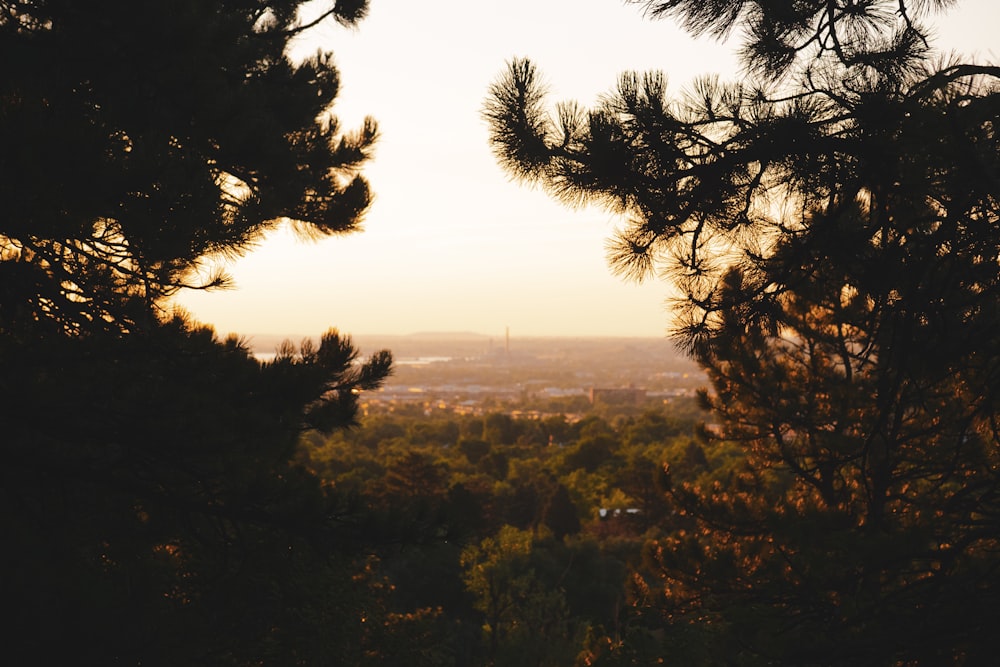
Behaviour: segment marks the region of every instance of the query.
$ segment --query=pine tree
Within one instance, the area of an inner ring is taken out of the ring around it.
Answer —
[[[294,65],[284,56],[290,40],[307,29],[296,1],[258,2],[14,0],[0,3],[0,58],[8,65],[0,83],[0,186],[5,206],[0,222],[0,437],[3,550],[4,661],[11,664],[158,665],[360,664],[363,610],[371,598],[366,576],[353,577],[380,530],[353,505],[293,462],[301,432],[349,427],[355,420],[360,392],[377,387],[391,370],[387,351],[361,361],[351,339],[331,329],[317,344],[286,345],[272,362],[260,363],[236,337],[220,342],[210,329],[168,313],[168,298],[184,286],[208,288],[226,284],[225,276],[204,273],[212,256],[244,253],[267,230],[287,219],[307,236],[356,230],[371,196],[360,171],[378,134],[373,120],[345,135],[331,112],[339,77],[328,52]],[[368,9],[365,0],[329,2],[320,17],[353,26]]]
[[[330,110],[340,85],[331,54],[322,52],[299,64],[284,57],[289,40],[307,28],[298,21],[298,1],[263,3],[247,0],[213,3],[160,1],[143,3],[140,11],[130,2],[107,0],[95,8],[63,0],[22,0],[0,5],[0,57],[12,66],[0,82],[0,175],[6,204],[0,234],[5,290],[0,323],[7,330],[17,321],[33,319],[70,332],[101,328],[131,331],[149,322],[149,311],[182,286],[210,287],[225,284],[225,277],[199,271],[210,254],[240,254],[283,219],[293,220],[305,234],[332,234],[355,229],[370,200],[369,187],[357,171],[369,155],[378,130],[371,119],[358,131],[344,134]],[[350,25],[365,15],[366,1],[333,2],[324,15]]]
[[[674,534],[649,549],[665,583],[660,610],[667,635],[664,651],[682,664],[984,664],[996,651],[996,626],[986,619],[1000,592],[994,557],[1000,544],[998,393],[1000,386],[1000,235],[997,231],[1000,166],[996,131],[1000,67],[936,57],[920,17],[951,2],[820,0],[802,2],[661,0],[641,3],[651,15],[675,18],[696,34],[726,35],[743,30],[747,82],[728,85],[713,77],[701,79],[682,98],[669,99],[663,74],[624,74],[616,91],[590,112],[565,102],[549,117],[533,63],[517,59],[494,85],[485,108],[498,158],[513,175],[542,185],[567,203],[601,203],[628,220],[608,249],[612,264],[628,278],[668,274],[680,290],[676,336],[708,372],[713,388],[703,398],[722,426],[711,436],[743,443],[748,460],[743,472],[708,489],[667,483],[680,518]]]

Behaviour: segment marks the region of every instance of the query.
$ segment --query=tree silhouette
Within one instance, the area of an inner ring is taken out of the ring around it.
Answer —
[[[242,253],[281,220],[293,220],[304,235],[332,234],[355,229],[370,200],[368,186],[357,170],[369,155],[378,130],[369,118],[357,132],[344,133],[329,109],[339,90],[339,77],[328,52],[294,65],[283,55],[290,39],[304,28],[297,19],[298,2],[258,3],[238,0],[209,8],[197,2],[147,2],[139,12],[131,3],[109,0],[96,9],[60,0],[6,1],[0,11],[0,50],[5,62],[18,63],[0,81],[0,179],[4,183],[5,213],[0,233],[5,287],[3,327],[29,316],[70,332],[101,328],[135,330],[149,319],[149,309],[182,286],[211,287],[226,284],[225,276],[204,274],[206,256]],[[332,2],[327,15],[349,25],[365,15],[366,1]]]
[[[0,2],[0,57],[10,66],[0,82],[0,180],[5,206],[0,223],[0,409],[4,501],[0,522],[8,548],[3,550],[4,659],[13,664],[329,664],[361,653],[359,625],[369,592],[361,579],[351,578],[363,544],[368,548],[379,529],[361,521],[358,509],[291,461],[302,431],[340,429],[354,422],[360,392],[377,387],[391,370],[387,351],[361,361],[350,339],[331,329],[317,344],[285,345],[271,363],[257,362],[239,339],[217,340],[211,330],[167,313],[167,298],[182,286],[211,287],[226,284],[224,277],[203,272],[211,257],[238,255],[283,219],[308,235],[355,230],[369,200],[368,186],[358,173],[377,135],[373,121],[345,135],[328,110],[338,91],[337,72],[326,52],[295,65],[284,56],[290,39],[309,27],[298,19],[298,2],[104,2],[85,5],[61,0]],[[352,25],[366,13],[366,1],[327,2],[322,17]]]
[[[996,602],[1000,582],[992,565],[998,542],[998,291],[1000,240],[996,230],[1000,181],[996,132],[999,67],[935,56],[919,18],[948,2],[821,0],[803,2],[666,0],[641,3],[651,15],[674,18],[698,35],[743,32],[746,82],[726,85],[713,76],[696,81],[681,98],[668,99],[663,74],[625,74],[615,91],[590,112],[566,102],[549,116],[534,64],[516,59],[492,88],[485,109],[498,159],[513,175],[542,185],[566,203],[595,202],[623,215],[626,225],[609,247],[609,260],[627,278],[669,275],[679,289],[677,338],[708,371],[714,391],[703,398],[722,423],[715,436],[744,444],[747,468],[708,488],[668,481],[668,490],[685,525],[650,549],[665,581],[662,611],[671,655],[685,664],[980,664],[997,651],[985,610]]]

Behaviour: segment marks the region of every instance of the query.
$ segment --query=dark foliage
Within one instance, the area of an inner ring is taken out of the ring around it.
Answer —
[[[653,15],[675,18],[692,31],[723,36],[742,29],[748,82],[734,86],[703,78],[681,99],[669,100],[662,74],[623,75],[616,91],[588,113],[564,103],[551,120],[544,109],[534,65],[519,59],[494,85],[485,109],[499,161],[521,178],[540,183],[566,202],[600,202],[628,219],[608,255],[623,275],[639,279],[662,271],[682,290],[676,337],[708,371],[714,391],[704,397],[722,425],[707,435],[742,444],[749,465],[709,487],[669,479],[669,496],[686,524],[649,550],[663,577],[662,626],[667,630],[665,650],[682,664],[983,664],[997,650],[986,611],[1000,596],[995,560],[1000,541],[998,434],[1000,260],[997,66],[932,59],[927,30],[915,19],[949,2],[818,0],[814,2],[642,2]]]
[[[294,66],[283,55],[289,38],[302,28],[297,19],[298,2],[262,3],[250,0],[215,3],[163,1],[136,3],[108,0],[94,6],[61,0],[25,0],[0,3],[0,61],[13,64],[0,81],[0,174],[5,204],[0,233],[4,293],[0,311],[0,325],[5,331],[28,319],[45,322],[49,327],[74,332],[98,328],[132,331],[149,323],[149,309],[183,285],[209,287],[225,284],[225,276],[205,274],[203,263],[212,254],[232,255],[242,252],[281,219],[294,220],[304,234],[327,234],[354,230],[371,197],[358,169],[370,153],[377,129],[370,119],[358,132],[343,134],[329,108],[340,86],[330,54],[322,53]],[[366,2],[337,2],[328,13],[347,23],[364,14]]]
[[[362,362],[350,340],[331,330],[318,344],[287,345],[272,363],[259,363],[237,339],[218,341],[211,331],[167,313],[166,298],[185,285],[210,288],[226,281],[202,271],[213,255],[236,256],[285,218],[309,235],[355,230],[370,198],[359,172],[377,132],[370,120],[357,133],[342,134],[329,110],[339,83],[329,53],[293,65],[283,55],[290,37],[309,27],[298,22],[298,2],[69,2],[61,0],[0,1],[0,59],[7,65],[0,84],[0,320],[2,494],[4,661],[11,664],[154,665],[363,664],[362,611],[378,596],[377,582],[363,576],[364,552],[385,536],[381,527],[292,460],[299,437],[308,428],[326,432],[354,424],[359,392],[377,387],[390,371],[391,357],[383,351]],[[352,24],[366,13],[365,1],[330,3],[322,16]]]
[[[6,656],[14,664],[58,664],[67,660],[82,664],[248,664],[269,652],[284,659],[323,660],[352,645],[350,634],[331,633],[328,628],[347,623],[365,593],[346,576],[353,556],[368,539],[357,511],[321,485],[319,479],[290,463],[303,420],[303,403],[334,405],[340,413],[348,410],[338,396],[365,385],[361,378],[341,376],[341,386],[331,394],[326,379],[343,371],[325,360],[289,356],[261,366],[234,339],[221,344],[208,332],[174,320],[147,334],[119,338],[37,339],[27,346],[3,338],[4,373],[0,385],[4,425],[3,524],[7,547],[3,553]],[[345,342],[332,334],[320,350]]]

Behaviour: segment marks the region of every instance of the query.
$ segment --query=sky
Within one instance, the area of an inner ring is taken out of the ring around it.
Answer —
[[[726,81],[739,77],[735,44],[692,38],[670,22],[644,19],[640,7],[611,0],[371,0],[370,15],[354,30],[326,21],[293,45],[293,55],[332,50],[341,76],[341,91],[333,110],[345,129],[355,129],[368,114],[378,121],[381,136],[373,159],[364,170],[376,197],[360,232],[313,241],[299,240],[285,227],[270,234],[249,254],[225,266],[235,285],[226,291],[181,293],[176,302],[198,320],[225,334],[317,335],[332,327],[356,335],[456,332],[519,336],[666,336],[670,322],[670,285],[655,280],[636,285],[612,274],[605,259],[605,245],[619,221],[599,208],[567,209],[540,191],[512,181],[494,160],[481,110],[489,87],[513,57],[530,57],[538,66],[550,92],[550,103],[573,99],[589,107],[614,87],[621,72],[659,70],[668,75],[668,94],[679,92],[698,75],[717,73]],[[1000,15],[999,0],[963,0],[938,26],[941,44],[993,62],[1000,61],[995,28]]]

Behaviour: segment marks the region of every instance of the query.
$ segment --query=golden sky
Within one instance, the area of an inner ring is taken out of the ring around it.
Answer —
[[[284,228],[267,237],[255,251],[227,267],[237,286],[224,292],[182,294],[177,302],[201,321],[215,325],[218,333],[316,335],[333,326],[352,334],[402,334],[432,331],[466,331],[494,335],[509,331],[520,336],[664,336],[671,319],[665,305],[670,286],[656,281],[636,286],[612,275],[605,262],[604,242],[617,225],[612,215],[597,209],[567,210],[541,193],[511,182],[493,160],[480,110],[489,85],[511,57],[530,56],[549,83],[552,103],[573,98],[587,106],[613,87],[622,70],[663,70],[675,93],[700,74],[719,73],[724,80],[738,77],[732,44],[692,39],[669,22],[644,20],[639,8],[611,0],[371,0],[371,14],[355,31],[324,23],[295,46],[299,53],[332,50],[341,73],[342,89],[334,110],[346,129],[356,128],[366,114],[377,119],[382,134],[374,159],[365,170],[376,196],[362,233],[316,241],[300,241]],[[963,0],[939,25],[942,44],[998,63],[1000,0]]]

